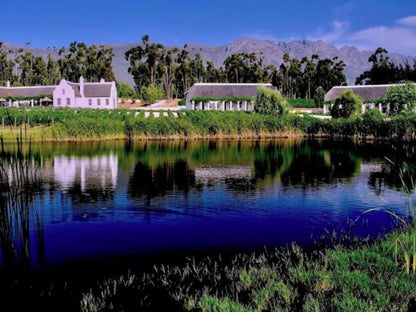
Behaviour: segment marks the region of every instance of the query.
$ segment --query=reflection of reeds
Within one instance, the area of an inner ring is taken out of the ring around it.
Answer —
[[[7,266],[15,264],[21,264],[25,266],[30,266],[31,223],[33,223],[38,242],[38,246],[39,265],[43,262],[44,249],[43,228],[43,217],[36,208],[35,201],[35,194],[41,187],[41,180],[39,179],[35,164],[32,162],[31,151],[31,147],[29,142],[28,153],[23,152],[22,134],[16,144],[13,152],[6,153],[4,147],[3,140],[0,136],[1,149],[0,168],[0,183],[1,187],[0,202],[0,243],[4,265]]]
[[[384,209],[374,208],[364,211],[364,214],[376,211],[382,211],[387,213],[390,215],[404,227],[398,234],[394,241],[394,257],[396,265],[402,264],[407,274],[411,272],[416,274],[416,206],[413,205],[412,198],[415,189],[414,178],[414,172],[405,161],[400,165],[395,164],[393,161],[386,157],[387,162],[391,166],[391,170],[397,172],[398,174],[403,192],[408,196],[408,217],[400,217],[396,212]]]

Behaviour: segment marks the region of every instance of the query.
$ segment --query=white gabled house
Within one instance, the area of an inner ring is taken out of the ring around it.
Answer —
[[[53,93],[53,106],[57,108],[59,107],[80,108],[109,109],[113,109],[117,108],[117,93],[115,81],[109,82],[105,82],[103,79],[99,82],[92,82],[94,83],[85,82],[81,75],[79,83],[70,82],[63,79],[55,89]]]

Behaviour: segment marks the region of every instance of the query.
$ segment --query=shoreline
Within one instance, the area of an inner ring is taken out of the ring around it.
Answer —
[[[17,138],[25,142],[33,142],[40,143],[44,142],[48,143],[61,142],[92,142],[115,141],[187,141],[210,140],[258,140],[281,139],[314,139],[345,140],[371,142],[397,142],[399,141],[407,143],[416,142],[416,139],[403,139],[399,140],[393,137],[383,137],[351,135],[333,135],[326,133],[313,134],[289,132],[284,132],[253,134],[235,134],[203,135],[195,135],[191,136],[181,135],[143,136],[135,136],[130,138],[124,134],[120,135],[98,137],[64,138],[40,137],[34,136],[38,130],[44,131],[45,126],[39,126],[31,127],[27,130],[19,127],[4,127],[0,126],[0,135],[5,143],[15,142]]]

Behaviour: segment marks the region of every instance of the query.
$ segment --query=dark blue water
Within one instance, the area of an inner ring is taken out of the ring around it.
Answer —
[[[31,216],[29,245],[28,257],[32,267],[62,265],[90,259],[109,259],[113,257],[149,255],[173,251],[190,252],[197,250],[222,250],[281,246],[295,242],[303,246],[313,246],[315,240],[334,231],[346,231],[354,235],[374,237],[391,229],[395,220],[383,211],[363,213],[369,209],[391,210],[401,216],[408,216],[407,206],[408,198],[402,191],[397,169],[386,161],[385,156],[398,164],[405,162],[414,169],[414,147],[344,142],[279,140],[275,141],[166,142],[139,142],[132,144],[122,142],[33,145],[31,157],[38,170],[38,176],[42,179],[41,188],[34,190],[35,198],[29,207]],[[33,215],[39,215],[43,222],[37,224]]]

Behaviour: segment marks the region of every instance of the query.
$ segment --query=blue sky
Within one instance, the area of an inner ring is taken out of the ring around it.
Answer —
[[[345,45],[354,45],[361,49],[373,49],[382,46],[393,52],[416,56],[416,0],[355,0],[351,1],[295,0],[278,1],[268,0],[249,1],[243,0],[158,0],[82,0],[63,1],[57,0],[0,0],[3,4],[0,26],[0,41],[24,45],[30,41],[32,47],[46,48],[67,46],[74,40],[90,44],[139,42],[144,34],[149,34],[151,41],[182,46],[186,43],[196,43],[216,45],[224,45],[235,39],[250,38],[267,39],[275,41],[287,41],[300,39],[323,40],[339,47]]]

